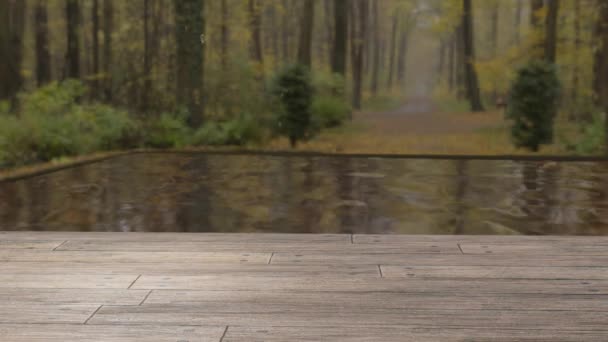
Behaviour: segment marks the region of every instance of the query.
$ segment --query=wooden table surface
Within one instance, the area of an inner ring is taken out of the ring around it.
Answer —
[[[398,342],[412,341],[608,341],[608,237],[444,236],[227,234],[0,232],[0,340],[5,342],[20,341],[192,341],[229,342],[358,341]]]

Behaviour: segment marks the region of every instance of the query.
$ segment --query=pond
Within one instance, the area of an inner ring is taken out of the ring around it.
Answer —
[[[599,162],[539,162],[525,161],[390,159],[350,157],[184,154],[133,154],[16,181],[0,183],[0,230],[199,232],[369,233],[380,234],[451,234],[608,235],[608,164]]]

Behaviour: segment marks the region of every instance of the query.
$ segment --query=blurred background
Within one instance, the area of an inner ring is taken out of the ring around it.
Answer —
[[[167,0],[0,0],[0,167],[4,168],[98,152],[137,148],[199,148],[219,146],[273,150],[291,149],[353,153],[497,154],[526,154],[533,153],[579,155],[605,153],[608,99],[608,3],[599,0]]]

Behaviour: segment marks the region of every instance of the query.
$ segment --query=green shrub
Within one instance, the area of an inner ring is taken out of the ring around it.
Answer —
[[[242,146],[252,142],[260,142],[263,138],[263,130],[260,124],[250,115],[245,114],[235,119],[224,122],[208,122],[203,127],[196,131],[192,139],[191,144],[197,146],[220,146],[225,145]]]
[[[324,128],[330,128],[339,126],[346,120],[348,119],[351,112],[351,108],[347,102],[337,97],[325,96],[315,97],[311,108],[313,128],[314,127],[316,131]]]
[[[186,145],[187,138],[190,134],[190,130],[186,122],[187,115],[183,113],[173,114],[163,113],[158,119],[150,120],[144,128],[145,133],[144,138],[144,144],[146,147],[159,148],[171,148],[180,147]]]
[[[513,123],[511,133],[515,145],[519,148],[524,148],[534,151],[538,151],[541,144],[550,144],[553,140],[553,126],[557,111],[557,107],[560,90],[560,83],[554,66],[543,61],[532,61],[519,70],[511,89],[509,105],[506,114],[507,118],[511,119]]]
[[[603,150],[605,142],[605,119],[606,121],[605,115],[595,115],[591,123],[584,126],[582,135],[574,146],[571,146],[572,149],[581,154],[594,154],[601,153]]]
[[[288,137],[292,146],[295,147],[298,141],[302,140],[309,136],[312,128],[310,108],[312,103],[313,91],[309,72],[306,67],[299,65],[295,65],[287,68],[279,74],[274,84],[274,93],[281,105],[281,109],[278,111],[276,121],[276,128],[279,133]]]
[[[78,103],[79,98],[86,92],[86,88],[78,81],[69,80],[61,83],[52,83],[31,93],[20,94],[20,111],[18,115],[4,114],[0,119],[0,164],[5,165],[21,164],[39,161],[49,161],[60,157],[133,146],[137,144],[137,125],[127,112],[102,105],[82,105]]]

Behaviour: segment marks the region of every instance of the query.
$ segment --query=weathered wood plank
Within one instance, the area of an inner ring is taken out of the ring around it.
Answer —
[[[497,310],[554,310],[577,311],[608,311],[608,296],[602,295],[500,295],[472,296],[455,293],[445,294],[412,294],[396,292],[370,292],[353,294],[352,292],[314,292],[292,291],[203,291],[181,290],[153,290],[142,305],[203,305],[209,308],[214,308],[220,311],[227,307],[237,307],[242,310],[252,312],[274,311],[282,309],[296,308],[303,311],[330,311],[347,310],[367,312],[372,312],[376,310],[415,309],[484,310],[488,309]]]
[[[409,243],[418,241],[425,242],[446,242],[488,244],[503,244],[526,243],[533,243],[552,244],[565,243],[575,245],[581,244],[584,245],[595,245],[599,244],[604,245],[608,244],[608,237],[588,236],[534,236],[516,235],[512,236],[490,235],[393,235],[387,234],[385,235],[353,235],[353,242],[356,244],[390,244],[397,245],[403,243]]]
[[[399,277],[408,278],[436,278],[479,279],[551,279],[555,280],[560,279],[585,280],[608,280],[608,267],[525,267],[511,266],[507,267],[485,266],[453,266],[449,267],[445,266],[381,266],[383,276],[387,278]]]
[[[148,276],[144,275],[138,279],[132,287],[134,289],[213,290],[252,291],[270,290],[275,291],[315,291],[338,292],[393,292],[416,293],[442,293],[446,296],[461,293],[469,295],[502,294],[608,294],[608,281],[544,280],[516,280],[494,279],[455,280],[449,279],[400,279],[349,277],[258,277],[236,276]]]
[[[31,249],[52,250],[58,247],[66,241],[58,240],[8,240],[0,239],[0,250],[9,249]]]
[[[121,251],[144,252],[169,251],[196,252],[215,252],[232,251],[256,253],[289,252],[354,253],[389,253],[412,254],[440,253],[451,254],[462,254],[456,242],[419,242],[403,243],[397,246],[388,244],[384,246],[360,244],[300,242],[286,242],[282,243],[272,242],[252,242],[244,240],[231,242],[185,241],[173,241],[169,244],[165,241],[145,241],[93,240],[76,240],[66,242],[57,249],[61,251]]]
[[[537,256],[566,255],[589,256],[608,256],[608,245],[602,244],[576,244],[578,245],[563,243],[556,244],[544,243],[495,244],[476,244],[466,243],[460,245],[464,254],[481,254],[485,255],[489,254],[506,255],[532,255]]]
[[[351,244],[351,235],[345,234],[272,234],[257,233],[255,234],[239,233],[151,233],[129,232],[62,232],[40,231],[33,232],[21,231],[0,231],[0,239],[7,240],[58,240],[63,241],[68,240],[72,241],[77,240],[94,240],[101,241],[105,240],[124,241],[151,242],[165,242],[169,241],[178,242],[187,242],[191,241],[206,242],[214,242],[227,244],[232,243],[304,243]]]
[[[311,342],[315,341],[334,342],[340,342],[344,341],[355,342],[459,342],[467,341],[486,342],[512,342],[516,341],[539,342],[568,342],[579,341],[594,342],[607,341],[608,333],[604,332],[573,331],[537,330],[517,330],[485,329],[481,328],[473,329],[453,329],[442,327],[424,328],[418,327],[402,326],[363,327],[352,325],[333,327],[276,327],[268,325],[258,327],[248,327],[238,326],[229,328],[222,342],[279,342],[290,341]]]
[[[272,264],[279,265],[311,265],[322,264],[345,265],[371,265],[428,266],[522,266],[555,267],[604,267],[608,265],[608,256],[560,255],[551,256],[535,255],[495,255],[489,254],[479,255],[469,254],[465,255],[427,254],[405,254],[395,253],[379,254],[375,253],[367,254],[355,254],[339,253],[335,254],[303,252],[299,253],[275,253],[272,259]]]
[[[78,323],[83,324],[99,307],[99,305],[83,304],[55,304],[51,305],[31,303],[3,303],[0,307],[0,323],[66,323],[64,324]]]
[[[135,274],[150,275],[226,275],[256,275],[272,277],[301,276],[347,276],[370,277],[377,278],[379,274],[377,265],[285,265],[242,263],[238,264],[234,263],[167,263],[163,262],[155,263],[109,262],[98,263],[70,262],[44,262],[0,262],[0,273],[21,274],[45,274],[49,275],[66,274],[126,274],[131,275]]]
[[[348,308],[326,311],[312,309],[308,311],[300,308],[285,308],[274,311],[269,309],[259,312],[246,311],[248,308],[241,309],[237,306],[233,307],[214,308],[206,305],[145,305],[141,306],[104,306],[90,319],[89,324],[156,324],[217,325],[226,324],[230,326],[260,326],[272,322],[272,326],[298,326],[307,327],[353,325],[367,326],[380,325],[414,325],[424,327],[462,327],[492,329],[537,329],[541,325],[544,329],[567,330],[607,330],[608,312],[573,311],[541,311],[477,310],[446,310],[440,309],[418,310],[407,309],[401,310],[392,310],[380,309],[372,311],[353,311]]]
[[[42,288],[0,288],[0,306],[9,303],[33,303],[56,304],[82,304],[105,305],[139,305],[150,292],[146,290],[109,289],[61,288],[52,288],[46,289]]]
[[[127,325],[105,326],[62,324],[0,324],[0,334],[3,342],[91,342],[95,341],[114,342],[168,342],[185,341],[208,342],[219,342],[225,327],[164,326],[140,326]]]
[[[116,262],[117,263],[150,263],[165,262],[188,263],[250,263],[267,264],[270,260],[271,253],[209,252],[210,253],[201,252],[171,252],[157,251],[152,253],[144,252],[90,252],[68,251],[54,251],[50,252],[46,251],[31,250],[0,250],[0,262],[14,261],[19,262],[34,262],[38,261],[43,262],[64,262],[75,261],[85,263]]]
[[[8,274],[4,273],[0,275],[0,288],[98,288],[121,289],[126,289],[137,279],[138,275],[119,275],[87,274],[83,275],[73,274],[43,274],[39,275],[33,274]]]

